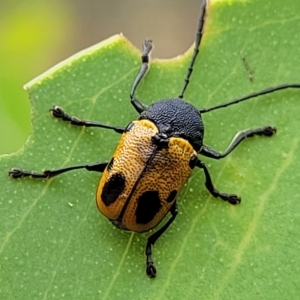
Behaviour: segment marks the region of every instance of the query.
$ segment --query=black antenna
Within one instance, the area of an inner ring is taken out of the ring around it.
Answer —
[[[199,52],[199,49],[201,41],[203,34],[204,21],[206,10],[207,1],[205,0],[202,3],[201,10],[201,14],[199,20],[198,27],[195,40],[195,45],[193,55],[191,59],[190,63],[185,80],[181,93],[178,97],[183,99],[184,93],[189,83],[190,78],[192,73],[194,64],[197,56]]]
[[[277,91],[289,88],[300,88],[300,84],[283,84],[274,87],[270,87],[266,89],[248,95],[241,98],[238,98],[231,101],[214,106],[208,108],[204,108],[200,109],[199,110],[200,113],[204,113],[221,108],[222,108],[244,101],[263,95],[264,95]]]

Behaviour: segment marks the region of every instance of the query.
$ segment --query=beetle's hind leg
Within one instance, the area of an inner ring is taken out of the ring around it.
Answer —
[[[61,107],[57,106],[54,106],[49,110],[53,117],[60,119],[64,121],[69,122],[73,125],[77,126],[92,127],[98,127],[102,128],[111,129],[118,133],[123,133],[125,130],[125,128],[121,127],[107,125],[96,121],[86,120],[79,119],[78,117],[72,116],[65,112]]]
[[[149,277],[152,278],[156,277],[156,270],[152,257],[152,247],[160,236],[163,234],[175,219],[178,213],[176,200],[170,209],[171,217],[161,228],[149,237],[147,243],[145,251],[146,257],[146,272]]]
[[[15,179],[19,178],[28,177],[44,179],[52,178],[53,177],[66,172],[78,169],[85,169],[89,171],[103,172],[105,169],[108,163],[106,162],[98,162],[100,163],[89,164],[85,164],[74,166],[67,167],[53,170],[46,170],[43,172],[39,173],[34,171],[30,171],[18,168],[12,168],[8,173],[9,176]]]
[[[209,147],[210,146],[203,145],[199,152],[202,155],[215,159],[220,159],[226,156],[230,153],[246,138],[250,137],[254,137],[255,135],[271,137],[275,132],[276,134],[276,128],[271,126],[265,126],[265,127],[253,129],[250,129],[238,132],[231,142],[227,149],[222,153],[219,152]]]

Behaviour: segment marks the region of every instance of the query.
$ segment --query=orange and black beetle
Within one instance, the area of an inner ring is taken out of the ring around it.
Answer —
[[[240,197],[234,194],[223,193],[215,189],[205,164],[198,158],[198,154],[215,159],[223,158],[231,152],[243,139],[257,135],[271,136],[276,132],[275,128],[270,126],[242,131],[236,135],[223,154],[203,144],[204,129],[201,114],[216,109],[224,107],[262,95],[288,88],[300,88],[300,84],[286,84],[266,89],[232,101],[208,108],[198,109],[183,100],[183,96],[189,82],[195,60],[198,53],[203,31],[206,3],[205,1],[201,8],[201,13],[195,41],[195,47],[182,91],[178,98],[174,98],[159,100],[148,107],[134,97],[135,90],[147,71],[152,44],[150,40],[145,41],[143,47],[141,68],[133,84],[130,95],[131,103],[140,115],[139,119],[132,122],[125,128],[107,125],[93,121],[85,121],[69,115],[61,108],[57,106],[50,109],[53,116],[78,126],[107,128],[122,134],[119,144],[110,162],[104,162],[92,164],[85,164],[54,170],[50,170],[40,173],[14,168],[9,171],[9,175],[13,178],[30,176],[34,178],[50,178],[65,172],[82,168],[103,173],[97,190],[96,199],[99,210],[116,226],[121,229],[138,232],[148,231],[156,226],[163,220],[167,213],[171,213],[170,219],[158,230],[148,238],[146,249],[146,272],[150,278],[156,277],[156,270],[152,258],[152,247],[156,241],[166,230],[174,220],[177,214],[176,197],[194,168],[198,167],[204,170],[206,180],[205,184],[207,189],[214,197],[218,197],[232,204],[240,204]]]

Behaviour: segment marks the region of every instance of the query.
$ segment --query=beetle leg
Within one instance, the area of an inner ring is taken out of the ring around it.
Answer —
[[[74,116],[71,116],[64,111],[61,107],[57,106],[53,106],[49,111],[55,118],[61,119],[64,121],[69,122],[73,125],[77,126],[94,127],[98,127],[102,128],[111,129],[117,132],[118,133],[123,133],[125,130],[125,128],[114,126],[107,125],[96,121],[84,120],[82,120]]]
[[[10,176],[15,179],[18,178],[27,177],[38,178],[42,178],[47,179],[58,175],[72,170],[85,168],[86,170],[91,171],[103,172],[105,169],[108,163],[106,162],[99,162],[101,163],[87,164],[67,167],[53,170],[45,170],[44,172],[40,173],[34,171],[30,171],[22,169],[17,168],[13,168],[8,172],[9,176]]]
[[[240,203],[241,202],[241,198],[234,194],[229,194],[220,192],[216,189],[215,188],[213,184],[208,170],[204,163],[198,159],[197,163],[196,161],[196,166],[204,170],[205,176],[206,178],[205,185],[209,192],[215,197],[220,197],[222,200],[227,201],[231,204],[235,205]]]
[[[163,234],[175,219],[178,213],[176,200],[170,209],[171,217],[161,228],[149,237],[147,243],[145,252],[146,256],[146,272],[149,277],[152,278],[156,277],[156,270],[152,257],[152,247],[160,236]]]
[[[142,46],[142,53],[141,58],[142,64],[140,68],[139,72],[136,77],[132,86],[130,94],[131,102],[131,103],[134,107],[138,113],[140,113],[147,109],[147,106],[142,103],[137,99],[136,99],[134,95],[136,89],[140,82],[146,74],[149,67],[149,60],[150,60],[149,56],[152,49],[152,41],[150,40],[145,40],[144,44]]]
[[[261,136],[263,135],[269,137],[273,135],[276,131],[276,127],[266,126],[265,127],[254,129],[250,129],[238,132],[231,142],[227,149],[226,149],[224,153],[221,153],[205,145],[202,146],[199,152],[200,154],[214,159],[218,159],[222,158],[226,156],[234,150],[240,142],[242,142],[245,138],[252,137],[256,135],[260,135]]]

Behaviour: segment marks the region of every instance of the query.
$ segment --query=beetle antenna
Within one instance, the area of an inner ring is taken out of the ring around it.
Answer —
[[[184,95],[184,93],[189,83],[191,75],[193,71],[193,67],[197,56],[199,52],[199,49],[201,41],[203,34],[204,21],[206,10],[207,1],[205,0],[203,2],[202,0],[201,12],[198,25],[195,41],[195,45],[194,50],[190,63],[187,73],[186,77],[185,78],[183,87],[181,93],[178,97],[182,99]]]
[[[273,87],[270,87],[265,89],[258,92],[255,92],[244,97],[235,99],[231,101],[214,106],[208,108],[204,108],[200,109],[199,110],[200,113],[204,113],[221,108],[222,108],[244,101],[254,98],[258,97],[259,96],[264,95],[281,90],[291,88],[300,88],[300,84],[284,84]]]

